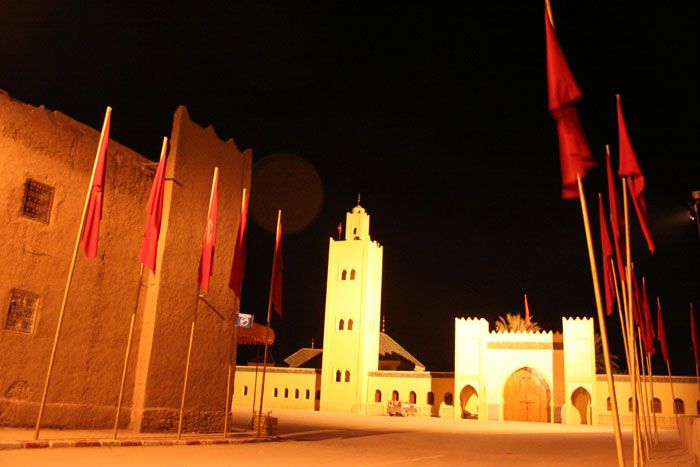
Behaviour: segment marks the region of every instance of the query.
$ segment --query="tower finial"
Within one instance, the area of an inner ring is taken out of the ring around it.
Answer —
[[[385,333],[385,317],[383,314],[382,319],[382,327],[381,332],[384,333]]]
[[[315,343],[314,339],[312,336],[311,343],[311,348],[314,349]]]
[[[358,207],[360,205],[361,195],[358,191],[357,198],[357,203]]]

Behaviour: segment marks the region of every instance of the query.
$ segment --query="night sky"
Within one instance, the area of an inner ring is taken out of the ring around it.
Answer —
[[[174,110],[183,103],[196,123],[213,126],[221,138],[233,138],[239,149],[253,148],[255,166],[242,311],[255,313],[257,322],[265,322],[274,236],[266,224],[283,208],[284,240],[284,317],[272,316],[277,339],[271,353],[278,362],[302,346],[322,346],[328,242],[361,193],[361,202],[371,217],[371,236],[384,246],[382,311],[388,333],[433,371],[454,369],[454,317],[484,317],[492,324],[500,314],[523,312],[523,294],[527,294],[534,320],[547,330],[561,331],[561,316],[595,316],[595,303],[579,201],[561,199],[557,129],[547,109],[543,1],[469,2],[456,9],[436,6],[374,5],[363,8],[326,2],[194,2],[187,7],[175,2],[148,2],[140,5],[29,1],[3,6],[0,23],[0,88],[21,101],[57,110],[98,129],[107,105],[113,107],[111,138],[150,158],[158,158],[162,137],[170,134]],[[698,95],[698,12],[682,2],[669,7],[652,1],[608,1],[604,9],[589,2],[554,2],[552,6],[558,39],[585,97],[577,106],[597,164],[584,181],[598,261],[600,261],[597,192],[605,195],[604,145],[611,144],[614,171],[618,167],[615,93],[620,93],[629,133],[646,180],[646,199],[657,252],[650,256],[632,209],[632,250],[637,274],[646,278],[653,315],[657,295],[661,299],[674,374],[694,374],[688,319],[689,302],[700,310],[700,235],[687,213],[692,190],[700,190]],[[607,322],[613,351],[625,359],[619,342],[619,322],[613,318]],[[658,351],[654,359],[657,372],[667,372]],[[289,167],[279,183],[280,167]]]

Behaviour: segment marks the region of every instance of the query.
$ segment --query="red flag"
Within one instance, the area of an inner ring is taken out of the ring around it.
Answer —
[[[246,190],[244,187],[242,195],[242,204],[233,260],[230,279],[229,286],[240,300],[242,295],[242,282],[244,277],[246,257],[246,236],[247,226],[248,204],[248,199],[246,196]]]
[[[635,324],[639,327],[641,327],[640,313],[643,309],[642,301],[638,284],[635,273],[634,272],[634,268],[632,268],[632,273],[631,273],[633,281],[632,288],[633,286],[633,302],[632,307],[634,324]]]
[[[274,310],[278,313],[281,318],[282,314],[282,271],[283,267],[282,254],[282,245],[281,243],[282,235],[281,212],[278,221],[276,235],[275,248],[273,262],[273,273],[271,287],[271,299]]]
[[[109,131],[112,107],[107,107],[94,164],[89,197],[89,202],[83,222],[83,229],[81,239],[81,243],[88,258],[92,259],[96,257],[98,248],[99,230],[100,222],[102,215],[103,192],[104,186],[106,155],[109,138]]]
[[[616,294],[614,288],[614,281],[613,276],[614,272],[611,265],[611,259],[613,255],[612,245],[611,245],[606,221],[604,211],[602,197],[599,192],[599,219],[600,225],[603,260],[603,269],[606,309],[607,315],[612,314],[613,305],[616,300]]]
[[[219,169],[215,166],[207,217],[205,232],[203,238],[198,277],[199,283],[205,293],[209,292],[210,278],[213,272],[213,263],[216,240],[216,230],[218,199],[218,177]]]
[[[660,301],[657,298],[657,325],[658,327],[657,332],[664,360],[668,365],[670,361],[668,354],[668,349],[666,339],[664,326],[661,311]]]
[[[618,174],[627,178],[632,200],[639,219],[640,225],[648,245],[649,250],[653,255],[655,248],[649,228],[645,197],[643,192],[645,185],[644,177],[642,173],[631,143],[622,111],[620,95],[616,94],[619,137],[619,142],[620,164]]]
[[[618,272],[618,276],[622,282],[625,277],[625,258],[623,257],[622,238],[621,232],[624,221],[623,217],[619,209],[620,203],[615,183],[615,179],[613,175],[609,146],[606,144],[606,165],[607,175],[608,193],[610,212],[610,218],[614,242],[615,254]]]
[[[549,16],[545,7],[546,52],[548,95],[548,108],[557,124],[560,152],[560,157],[562,181],[562,199],[578,199],[577,173],[582,179],[595,163],[580,122],[574,102],[581,99],[583,95],[570,69],[556,38]]]
[[[690,318],[691,336],[696,367],[700,367],[700,360],[698,352],[698,345],[696,331],[696,327],[693,308],[693,304],[691,302],[690,307]]]
[[[531,324],[531,318],[529,306],[527,298],[527,297],[526,293],[524,296],[525,316],[525,325],[528,326]]]
[[[148,268],[155,273],[157,248],[162,216],[164,189],[167,143],[167,137],[164,137],[162,147],[160,158],[154,178],[146,209],[147,216],[145,233],[140,252],[140,260],[144,266]]]

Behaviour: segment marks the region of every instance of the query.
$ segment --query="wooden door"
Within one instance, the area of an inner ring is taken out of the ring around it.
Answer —
[[[534,370],[527,368],[522,368],[513,373],[507,381],[504,390],[504,420],[547,422],[549,409],[549,393],[547,385],[543,378]]]

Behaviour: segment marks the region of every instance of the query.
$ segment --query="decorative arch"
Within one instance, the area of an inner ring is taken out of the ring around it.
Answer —
[[[340,330],[344,330],[345,324],[344,320],[340,318],[338,328]]]
[[[415,391],[410,391],[409,396],[409,403],[414,404],[416,403],[416,395]]]
[[[356,274],[355,268],[354,270],[353,268],[350,272],[350,280],[355,280]]]
[[[461,418],[466,419],[478,419],[478,394],[475,388],[471,385],[467,385],[462,388],[459,395],[461,414]]]
[[[347,279],[347,270],[342,270],[341,276],[341,280],[343,280],[343,281]]]
[[[674,414],[685,414],[685,405],[683,400],[679,398],[675,398],[677,399],[674,399]]]
[[[335,376],[335,380],[336,382],[340,382],[341,380],[341,371],[339,370],[337,370]]]
[[[353,330],[353,321],[352,319],[348,319],[347,326],[347,330]]]
[[[655,413],[662,413],[662,404],[660,399],[656,397],[655,396],[652,402],[652,412]],[[630,405],[631,407],[631,403],[630,401]]]
[[[350,382],[350,372],[351,371],[347,370],[345,372],[344,382]]]
[[[397,390],[393,390],[392,393],[391,400],[394,401],[398,401],[399,399],[399,392]]]
[[[503,391],[503,406],[504,420],[550,422],[550,416],[551,392],[547,381],[542,373],[530,367],[522,367],[512,373],[505,383]]]
[[[580,418],[580,424],[592,424],[591,415],[591,395],[584,387],[578,387],[571,393],[571,404],[576,410]],[[608,397],[608,404],[610,403]]]
[[[382,394],[380,390],[378,388],[375,392],[375,394],[374,399],[375,403],[381,403],[382,399]]]

